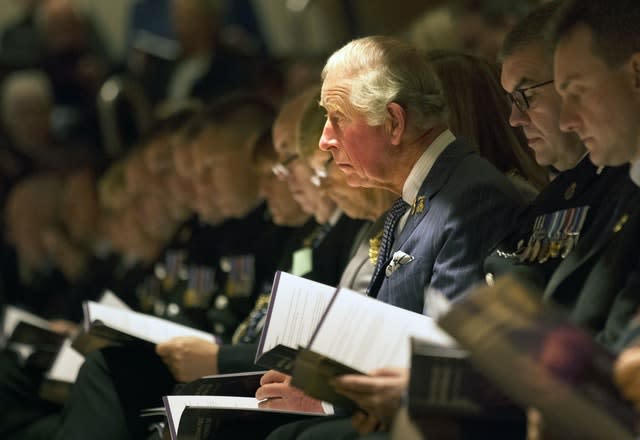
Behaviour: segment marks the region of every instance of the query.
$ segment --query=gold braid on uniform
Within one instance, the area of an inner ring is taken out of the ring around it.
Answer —
[[[381,231],[369,239],[369,260],[372,265],[376,265],[379,253],[381,242],[383,231]]]
[[[267,308],[270,300],[270,294],[261,294],[258,298],[253,309],[244,321],[241,322],[237,327],[232,337],[232,344],[237,344],[241,341],[243,337],[247,336],[247,333],[250,328],[255,331],[255,327]]]

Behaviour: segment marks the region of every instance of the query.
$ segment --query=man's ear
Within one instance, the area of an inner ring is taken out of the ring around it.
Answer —
[[[389,117],[387,121],[387,129],[388,133],[391,138],[391,143],[395,146],[400,144],[406,128],[406,119],[407,117],[405,109],[397,103],[391,101],[387,106]]]

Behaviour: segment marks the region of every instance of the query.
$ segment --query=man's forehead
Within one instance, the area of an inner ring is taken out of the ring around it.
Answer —
[[[330,72],[326,77],[322,83],[320,105],[326,108],[329,105],[337,105],[349,97],[351,82],[345,75],[338,75]]]
[[[583,78],[592,73],[594,61],[598,64],[596,57],[592,51],[591,31],[585,25],[579,25],[558,42],[554,54],[554,72],[557,81],[556,86],[558,90],[565,90],[572,81]],[[585,70],[588,65],[589,69]]]
[[[544,47],[540,44],[531,44],[518,48],[503,60],[501,75],[501,81],[503,88],[509,92],[545,81],[547,81],[552,78],[551,58],[545,51]]]

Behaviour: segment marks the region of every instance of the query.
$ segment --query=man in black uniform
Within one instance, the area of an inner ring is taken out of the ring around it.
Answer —
[[[631,312],[629,300],[621,290],[630,266],[620,260],[613,278],[596,278],[591,273],[603,263],[601,257],[606,247],[611,248],[619,230],[616,225],[624,215],[635,192],[629,179],[627,166],[596,168],[579,138],[572,132],[562,133],[560,125],[561,98],[554,89],[552,56],[543,42],[543,30],[558,6],[555,2],[540,7],[521,22],[506,38],[503,49],[502,84],[513,100],[511,124],[522,126],[539,163],[552,166],[559,172],[548,186],[519,218],[518,225],[485,262],[488,281],[504,272],[515,272],[544,290],[544,299],[558,304],[566,308],[572,320],[594,332],[602,343],[609,346],[614,345]],[[554,150],[555,160],[547,159]]]

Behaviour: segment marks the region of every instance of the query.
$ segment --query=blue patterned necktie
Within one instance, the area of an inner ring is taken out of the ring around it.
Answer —
[[[382,281],[382,277],[380,277],[380,272],[384,273],[384,269],[390,258],[391,249],[394,239],[394,234],[396,226],[399,220],[406,211],[409,206],[402,198],[398,198],[387,213],[383,229],[383,233],[381,238],[379,251],[373,276],[369,285],[368,292],[368,296],[376,296]]]

